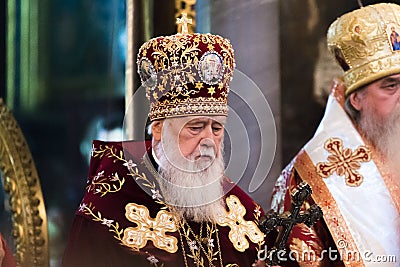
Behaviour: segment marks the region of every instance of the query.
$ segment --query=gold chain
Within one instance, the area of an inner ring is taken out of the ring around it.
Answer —
[[[195,241],[199,244],[200,250],[204,253],[208,260],[210,265],[210,267],[216,267],[214,266],[212,257],[210,257],[209,252],[210,251],[207,252],[204,248],[202,244],[202,238],[200,235],[199,239],[190,226],[186,221],[187,220],[183,219],[183,224],[181,221],[179,229],[182,228],[183,230],[183,234],[189,243],[190,242],[192,241],[189,236],[189,235],[185,233],[185,224],[186,224],[190,233],[192,234],[195,239]],[[207,228],[207,241],[211,239],[214,229],[215,229],[216,238],[218,251],[219,256],[220,266],[223,267],[222,259],[222,255],[218,236],[218,230],[216,226],[217,225],[213,223],[209,232],[208,228],[208,224],[206,224]],[[182,245],[183,251],[184,249],[184,245],[182,237],[181,238]],[[185,264],[187,264],[186,255],[184,255],[185,260]],[[182,235],[181,231],[179,231],[180,235]],[[201,230],[200,228],[200,233],[202,230],[202,229]],[[207,249],[210,250],[210,248]]]
[[[185,250],[183,240],[182,235],[183,237],[183,235],[180,230],[180,227],[178,227],[179,235],[181,243],[182,248],[182,252],[184,260],[185,266],[188,267],[188,266]]]
[[[216,237],[217,241],[218,251],[220,255],[219,254],[220,262],[220,266],[223,267],[222,256],[221,252],[222,253],[220,246],[219,236],[218,232],[219,232],[218,228],[216,228]]]

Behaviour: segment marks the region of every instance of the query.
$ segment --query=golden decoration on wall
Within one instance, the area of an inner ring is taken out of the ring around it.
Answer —
[[[38,175],[27,143],[19,126],[11,112],[0,98],[0,168],[4,175],[4,190],[9,196],[9,201],[11,208],[13,228],[12,233],[16,250],[15,256],[18,266],[49,267],[49,252],[47,219],[43,197]]]

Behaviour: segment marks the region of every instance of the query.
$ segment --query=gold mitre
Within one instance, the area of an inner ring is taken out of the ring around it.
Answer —
[[[345,94],[347,95],[364,85],[386,76],[400,73],[400,32],[400,6],[395,4],[383,3],[366,6],[351,12],[343,15],[330,25],[327,35],[328,48],[334,56],[337,62],[344,71],[344,78],[347,88]]]
[[[150,102],[149,117],[151,121],[165,118],[192,115],[228,115],[227,97],[235,66],[234,51],[229,40],[217,35],[194,33],[190,35],[187,31],[187,26],[185,22],[182,26],[182,32],[174,35],[153,38],[142,45],[137,56],[137,65],[142,84],[146,90],[146,95]],[[179,20],[187,21],[185,16]]]

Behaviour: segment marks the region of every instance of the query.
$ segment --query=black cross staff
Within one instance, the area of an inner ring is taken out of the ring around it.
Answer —
[[[309,227],[321,218],[323,214],[321,209],[318,205],[314,204],[304,212],[299,212],[304,202],[309,198],[312,193],[311,187],[305,182],[301,182],[291,193],[292,205],[290,210],[278,215],[275,211],[271,210],[262,217],[259,222],[259,227],[266,235],[278,226],[282,227],[280,230],[277,238],[272,249],[267,252],[266,262],[270,265],[279,265],[281,258],[285,255],[287,255],[286,244],[291,230],[296,224],[303,223]]]

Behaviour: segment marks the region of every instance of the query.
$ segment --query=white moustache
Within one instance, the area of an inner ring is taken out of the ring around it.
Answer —
[[[197,156],[202,157],[209,157],[214,159],[216,156],[216,154],[214,148],[208,147],[206,148],[200,148],[200,155]]]

